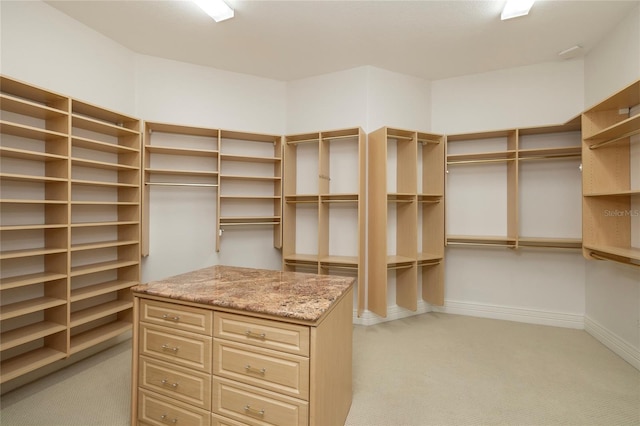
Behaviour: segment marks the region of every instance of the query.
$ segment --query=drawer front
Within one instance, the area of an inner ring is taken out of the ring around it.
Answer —
[[[309,398],[309,362],[308,358],[263,349],[237,343],[214,339],[214,351],[213,374],[227,378],[306,400]]]
[[[246,423],[244,423],[217,415],[218,414],[212,414],[211,425],[212,426],[246,426]]]
[[[138,418],[141,424],[147,424],[157,426],[177,425],[184,426],[210,426],[211,421],[211,417],[209,412],[159,395],[145,390],[139,390],[138,414]]]
[[[281,322],[219,312],[215,312],[214,317],[214,336],[234,341],[304,356],[309,356],[310,334],[309,327]]]
[[[242,384],[214,376],[213,380],[212,399],[214,413],[222,416],[248,424],[257,426],[270,425],[304,426],[308,424],[308,415],[309,411],[307,402],[288,397],[254,387]]]
[[[212,322],[213,312],[209,310],[152,300],[142,299],[140,306],[140,321],[151,323],[177,329],[212,336]]]
[[[195,405],[206,410],[210,410],[211,406],[211,376],[207,373],[203,373],[188,369],[176,366],[176,365],[141,356],[139,367],[139,382],[140,386],[166,396]]]
[[[145,355],[179,365],[199,370],[204,372],[211,373],[211,350],[212,339],[211,337],[169,329],[164,327],[159,327],[146,324],[142,324],[140,330],[140,352]]]

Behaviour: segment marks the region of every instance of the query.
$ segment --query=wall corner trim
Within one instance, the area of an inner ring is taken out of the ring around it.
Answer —
[[[612,351],[640,371],[640,349],[636,348],[614,333],[606,328],[601,324],[585,315],[584,321],[585,327],[585,331]]]

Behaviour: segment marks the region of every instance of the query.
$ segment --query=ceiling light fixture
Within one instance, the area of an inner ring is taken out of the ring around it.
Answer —
[[[507,0],[504,6],[503,10],[501,14],[501,20],[505,20],[522,16],[527,15],[533,4],[535,0]]]
[[[230,7],[222,0],[193,0],[194,3],[198,5],[201,9],[217,22],[220,22],[234,17],[234,10]]]

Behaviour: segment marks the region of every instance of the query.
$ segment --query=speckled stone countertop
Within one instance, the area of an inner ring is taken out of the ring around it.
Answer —
[[[133,292],[208,305],[307,321],[317,321],[353,284],[356,278],[246,268],[218,265],[132,287]]]

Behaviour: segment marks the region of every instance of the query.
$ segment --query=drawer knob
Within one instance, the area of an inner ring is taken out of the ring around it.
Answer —
[[[173,315],[167,314],[166,313],[162,315],[162,319],[168,320],[170,321],[174,321],[176,322],[180,320],[180,317],[176,315],[171,316]]]
[[[176,352],[180,349],[177,347],[172,347],[167,344],[163,344],[161,347],[163,350],[168,351]]]
[[[254,338],[263,340],[266,338],[266,334],[264,333],[257,333],[250,331],[252,330],[247,330],[245,333],[246,336],[250,338]]]
[[[251,372],[263,375],[266,373],[266,369],[265,368],[257,369],[259,368],[250,367],[252,366],[247,364],[245,367],[245,369],[247,372]]]
[[[265,410],[263,409],[258,410],[250,407],[250,405],[245,405],[244,407],[244,411],[248,414],[256,415],[261,417],[264,416],[265,412]]]
[[[164,385],[170,386],[174,388],[175,388],[179,385],[178,384],[177,382],[171,383],[165,378],[166,379],[162,379],[161,382]]]
[[[165,422],[169,422],[174,424],[178,422],[178,420],[177,418],[169,419],[168,415],[166,414],[164,414],[160,416],[160,419]]]

